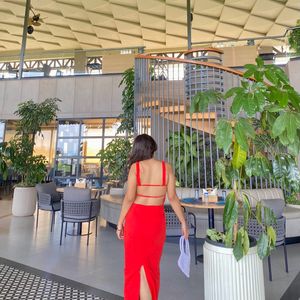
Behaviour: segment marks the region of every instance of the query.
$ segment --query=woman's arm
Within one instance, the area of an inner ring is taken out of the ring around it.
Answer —
[[[185,239],[188,239],[189,233],[184,215],[182,207],[181,207],[179,199],[176,193],[176,181],[171,165],[167,164],[168,175],[167,194],[170,203],[176,215],[180,221],[182,226],[182,234],[184,235]]]
[[[123,227],[124,221],[128,211],[133,203],[136,197],[136,182],[135,169],[135,165],[132,165],[129,172],[128,177],[128,182],[127,191],[124,198],[122,205],[121,211],[118,222],[117,227],[117,235],[119,239],[123,239]]]

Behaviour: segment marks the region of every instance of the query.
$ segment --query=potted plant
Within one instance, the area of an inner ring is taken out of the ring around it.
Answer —
[[[113,180],[117,182],[117,187],[113,188],[115,193],[123,194],[123,186],[127,178],[127,164],[128,156],[131,150],[132,144],[131,139],[119,138],[115,138],[109,143],[105,149],[100,150],[97,155],[100,159],[103,165],[104,171],[108,178],[108,180]]]
[[[219,119],[215,131],[217,146],[224,151],[224,157],[218,160],[215,165],[217,174],[221,181],[233,190],[227,195],[223,218],[225,229],[224,233],[213,230],[208,230],[208,237],[204,245],[205,299],[244,299],[252,294],[254,299],[264,299],[263,272],[261,259],[267,256],[274,247],[276,242],[276,234],[272,226],[274,222],[273,212],[268,208],[263,208],[259,201],[254,212],[251,207],[247,195],[242,192],[242,185],[253,176],[260,176],[264,178],[273,178],[299,190],[300,177],[296,161],[300,146],[300,96],[289,83],[285,74],[279,67],[272,65],[264,65],[261,58],[256,58],[257,65],[245,65],[244,79],[239,87],[233,87],[224,94],[211,90],[197,93],[191,103],[191,113],[207,111],[207,106],[229,98],[231,102],[230,109],[232,115],[231,119]],[[251,244],[247,229],[249,218],[256,218],[263,230],[256,246]],[[243,225],[239,227],[238,218],[243,219]],[[218,291],[222,296],[218,297]]]
[[[15,186],[14,191],[12,209],[13,216],[30,216],[34,214],[36,205],[36,194],[35,185],[43,180],[46,174],[46,158],[42,155],[34,155],[35,136],[41,133],[41,127],[48,124],[56,118],[56,113],[59,111],[58,106],[59,99],[55,98],[50,99],[47,99],[40,103],[36,103],[31,100],[19,104],[15,114],[19,119],[17,122],[16,134],[12,140],[8,142],[6,150],[8,154],[7,157],[8,163],[20,180],[20,183]]]

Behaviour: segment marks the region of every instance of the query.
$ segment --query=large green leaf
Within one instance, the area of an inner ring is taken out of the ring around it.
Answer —
[[[267,69],[265,72],[265,75],[268,80],[272,83],[276,85],[278,83],[278,79],[277,77],[272,70]]]
[[[285,114],[281,114],[276,120],[273,126],[272,131],[273,135],[276,137],[280,135],[284,132],[286,126],[285,121],[286,123],[285,118]]]
[[[266,102],[265,95],[264,96],[264,91],[259,91],[255,93],[254,94],[254,100],[256,104],[256,111],[258,112],[262,112],[265,106]]]
[[[244,228],[247,228],[249,219],[251,215],[251,206],[247,195],[245,194],[242,195],[243,199],[243,216]]]
[[[230,175],[231,164],[228,164],[228,162],[225,158],[221,158],[216,161],[215,166],[216,174],[218,181],[222,180],[226,187],[229,187],[231,183],[232,179]]]
[[[252,177],[250,176],[255,176],[270,177],[268,176],[272,174],[272,168],[270,162],[264,155],[259,152],[258,152],[253,156],[249,157],[245,163],[245,171],[247,175],[247,176]]]
[[[300,97],[299,93],[296,92],[293,87],[289,86],[287,86],[287,90],[290,101],[293,107],[299,112],[300,110]]]
[[[297,138],[294,142],[295,143],[288,143],[287,148],[288,146],[288,151],[291,155],[295,156],[295,157],[299,155],[300,149],[300,142]],[[299,129],[297,135],[300,136],[299,131]]]
[[[283,182],[285,185],[298,191],[300,187],[299,188],[300,182],[300,172],[297,164],[295,160],[295,158],[288,154],[283,154],[279,155],[276,155],[274,160],[272,161],[274,178]]]
[[[275,121],[272,128],[272,132],[274,136],[275,137],[279,136],[283,142],[282,137],[284,136],[290,142],[288,143],[293,143],[296,141],[294,140],[299,141],[299,136],[297,135],[297,131],[300,127],[300,113],[290,112],[285,112],[278,116],[278,117]]]
[[[270,226],[272,225],[276,222],[276,218],[275,218],[273,210],[268,207],[263,207],[264,214],[264,218],[263,221],[265,226]]]
[[[276,242],[276,233],[273,227],[272,226],[268,226],[267,229],[267,233],[269,241],[269,245],[271,249],[271,250],[275,248]]]
[[[260,236],[258,240],[257,245],[258,256],[262,259],[269,255],[269,244],[268,237],[264,231]]]
[[[251,117],[252,115],[253,117],[256,113],[257,111],[256,107],[257,108],[256,104],[254,100],[254,94],[252,93],[247,93],[249,94],[245,94],[245,100],[244,98],[243,108],[246,114]]]
[[[230,229],[226,230],[225,235],[225,243],[226,247],[232,247],[233,243],[233,228],[228,228]]]
[[[224,98],[226,99],[232,97],[234,95],[239,93],[243,91],[243,88],[239,87],[234,87],[230,89],[224,94]]]
[[[248,233],[245,229],[244,231],[243,240],[243,254],[246,255],[247,255],[248,252],[250,247],[250,243]]]
[[[247,156],[247,152],[241,148],[239,144],[236,141],[234,144],[234,148],[232,160],[232,164],[233,168],[238,169],[240,169],[244,164],[246,160]]]
[[[236,123],[234,129],[235,136],[236,140],[240,146],[244,151],[248,151],[248,140],[249,138],[252,139],[255,137],[255,131],[251,123],[248,119],[242,118],[240,118]]]
[[[256,66],[252,64],[247,64],[243,67],[247,70],[246,71],[243,75],[244,78],[248,78],[252,76],[253,76],[253,75],[256,70]]]
[[[228,153],[232,143],[233,132],[231,123],[229,120],[221,119],[220,119],[217,124],[216,133],[216,142],[219,148],[223,149],[226,155]]]
[[[243,241],[243,235],[244,231],[240,230],[239,230],[237,234],[237,237],[236,242],[233,249],[233,253],[237,261],[238,261],[244,256]]]
[[[231,112],[235,115],[237,115],[241,110],[243,106],[243,103],[245,98],[243,94],[238,94],[234,97],[230,110],[231,108]]]
[[[297,137],[297,119],[295,114],[289,114],[287,119],[286,117],[286,125],[287,137],[291,143],[293,143]]]
[[[230,192],[227,196],[226,198],[226,202],[224,210],[223,218],[224,220],[224,224],[226,231],[233,227],[233,225],[237,222],[238,214],[238,203],[235,197],[235,196],[234,192]]]
[[[259,223],[262,223],[262,205],[260,201],[259,200],[256,204],[256,218]]]

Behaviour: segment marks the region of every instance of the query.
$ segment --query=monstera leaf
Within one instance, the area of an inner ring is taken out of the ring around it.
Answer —
[[[295,160],[291,155],[287,154],[281,154],[276,156],[272,163],[273,169],[273,174],[275,179],[279,180],[283,180],[286,185],[293,188],[294,190],[299,191],[300,187],[299,188],[300,182],[300,173],[299,169]]]

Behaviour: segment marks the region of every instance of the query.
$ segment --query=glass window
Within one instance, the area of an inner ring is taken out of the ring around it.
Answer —
[[[55,175],[55,176],[64,177],[73,177],[77,176],[78,160],[79,159],[71,158],[58,158],[57,160],[56,158]]]
[[[104,150],[107,146],[114,138],[105,138],[104,141]]]
[[[57,135],[60,137],[77,137],[79,136],[80,128],[80,121],[71,121],[67,120],[65,121],[59,121],[58,130],[59,134]]]
[[[57,146],[56,155],[59,156],[78,156],[78,150],[79,140],[78,138],[76,139],[58,139]]]
[[[99,178],[100,176],[100,162],[99,158],[85,158],[80,160],[80,172],[79,176],[82,177],[95,177]]]
[[[81,132],[81,136],[86,137],[95,137],[102,136],[103,134],[103,119],[88,119],[82,121]]]
[[[47,128],[42,129],[42,131],[40,135],[36,135],[35,140],[35,144],[34,153],[37,155],[44,155],[51,166],[55,158],[55,154],[54,149],[55,151],[56,133],[56,129],[54,124],[52,128],[50,126]]]
[[[85,138],[81,140],[80,145],[80,156],[86,157],[86,156],[90,157],[93,156],[97,156],[98,152],[102,149],[102,138]]]
[[[3,142],[4,140],[4,136],[5,126],[5,122],[1,122],[0,120],[0,142]]]
[[[6,125],[5,134],[5,141],[7,142],[11,140],[15,135],[16,131],[16,122],[14,121],[7,121]]]
[[[71,177],[91,177],[102,182],[101,162],[97,155],[101,149],[106,147],[108,143],[112,141],[116,136],[125,138],[125,133],[117,134],[117,129],[120,124],[119,120],[116,118],[99,118],[97,119],[71,120],[60,120],[59,124],[57,141],[55,174],[58,184],[66,184]]]
[[[119,119],[113,118],[109,118],[105,119],[105,131],[104,135],[107,136],[113,137],[116,136],[125,136],[125,133],[117,133],[117,130],[121,123]]]

